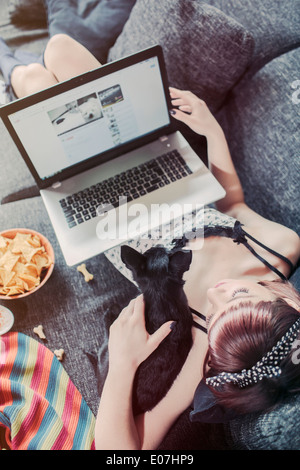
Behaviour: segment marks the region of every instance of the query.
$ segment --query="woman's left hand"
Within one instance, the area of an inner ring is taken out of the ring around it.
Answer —
[[[170,327],[172,321],[165,322],[156,332],[151,335],[146,332],[144,311],[145,307],[142,294],[131,301],[128,306],[123,309],[119,316],[111,326],[108,346],[109,354],[109,367],[128,370],[129,369],[135,372],[139,365],[158,347],[161,342],[171,331]]]

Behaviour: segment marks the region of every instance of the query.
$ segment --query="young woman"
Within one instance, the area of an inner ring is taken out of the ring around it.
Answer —
[[[300,298],[298,293],[286,281],[300,256],[300,243],[298,235],[288,228],[260,217],[245,204],[242,188],[231,158],[223,131],[204,103],[190,92],[170,89],[174,118],[183,122],[197,133],[207,137],[209,167],[226,191],[226,196],[216,204],[217,210],[206,209],[204,216],[204,239],[182,240],[193,253],[191,266],[185,277],[185,289],[190,307],[195,311],[195,320],[200,328],[193,327],[193,346],[182,370],[168,393],[153,410],[140,416],[133,416],[131,402],[132,383],[137,368],[172,330],[169,321],[150,337],[146,332],[143,311],[143,300],[140,296],[126,307],[111,327],[109,345],[109,370],[101,398],[96,425],[96,446],[103,449],[155,449],[178,417],[193,401],[198,384],[204,381],[221,405],[238,413],[266,410],[291,393],[300,391],[299,361],[293,361],[293,342],[299,337]],[[66,35],[58,35],[49,40],[42,61],[32,63],[32,57],[15,57],[2,40],[0,44],[0,67],[15,96],[21,97],[48,87],[101,65],[84,47]],[[206,317],[206,328],[202,323]]]
[[[205,240],[193,239],[187,246],[194,251],[191,266],[186,276],[185,289],[190,307],[206,317],[207,334],[201,325],[201,318],[194,316],[201,328],[193,328],[193,346],[182,370],[168,393],[154,409],[140,416],[133,416],[131,401],[133,380],[137,368],[151,353],[168,334],[172,334],[171,322],[166,323],[152,336],[148,335],[145,329],[142,297],[138,297],[125,308],[111,327],[109,345],[109,371],[100,401],[96,429],[96,446],[103,449],[156,449],[169,429],[182,412],[192,404],[196,389],[203,377],[220,404],[239,413],[266,410],[291,393],[300,391],[300,367],[292,358],[292,344],[300,334],[300,296],[286,280],[300,255],[300,244],[298,235],[287,228],[265,219],[254,212],[245,204],[242,189],[232,161],[222,129],[208,109],[205,103],[189,92],[171,89],[173,116],[186,124],[197,133],[207,136],[208,156],[211,170],[226,190],[226,197],[216,204],[220,212],[207,210]]]

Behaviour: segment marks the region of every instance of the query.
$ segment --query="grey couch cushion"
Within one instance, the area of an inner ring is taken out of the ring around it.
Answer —
[[[96,56],[101,63],[105,62],[109,50],[122,30],[124,25],[136,0],[79,0],[74,2],[73,0],[46,0],[49,29],[49,35],[52,36],[58,33],[65,33],[77,40]]]
[[[280,405],[269,413],[247,416],[232,421],[228,426],[231,436],[232,442],[232,446],[237,449],[262,450],[300,450],[300,421],[299,417],[300,409],[300,394],[292,397],[283,404]]]
[[[300,18],[300,0],[294,0],[277,1],[271,0],[207,0],[207,3],[216,7],[228,15],[236,19],[252,33],[255,41],[255,47],[253,59],[253,68],[259,69],[263,64],[300,44],[300,32],[299,28]]]
[[[221,105],[227,93],[244,72],[251,58],[253,47],[253,40],[250,34],[237,22],[213,7],[201,2],[175,0],[171,2],[167,0],[161,0],[157,2],[150,2],[146,0],[137,0],[129,18],[115,44],[109,54],[109,60],[113,60],[147,47],[157,43],[163,47],[170,85],[176,87],[190,90],[206,101],[214,111]]]
[[[299,197],[300,191],[300,160],[299,156],[300,140],[299,128],[300,124],[299,110],[300,104],[292,84],[299,79],[299,71],[300,49],[298,48],[273,60],[249,80],[244,81],[233,92],[230,101],[219,117],[228,139],[232,156],[241,179],[245,192],[246,200],[251,207],[263,216],[288,226],[300,233]]]

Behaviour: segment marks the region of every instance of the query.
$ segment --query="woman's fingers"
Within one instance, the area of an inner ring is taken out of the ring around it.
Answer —
[[[133,313],[136,315],[140,315],[142,313],[144,313],[144,299],[142,294],[138,296],[134,299]]]
[[[177,119],[192,128],[194,127],[194,113],[197,112],[198,107],[203,103],[201,100],[192,93],[188,91],[184,91],[173,88],[170,88],[171,104],[177,109],[173,109],[169,112]]]
[[[132,315],[134,307],[134,299],[132,299],[127,306],[123,308],[118,317],[120,319],[125,318]]]
[[[171,87],[169,89],[171,100],[177,103],[176,105],[183,104],[187,104],[191,105],[196,102],[199,101],[203,102],[202,101],[201,99],[196,96],[196,95],[189,91],[183,90],[179,90]]]
[[[174,321],[169,321],[161,325],[162,326],[151,335],[149,337],[148,342],[148,346],[151,354],[159,345],[168,335],[172,330],[171,326],[174,325]]]
[[[170,114],[177,120],[182,122],[192,129],[195,132],[206,137],[215,135],[213,134],[220,131],[220,125],[210,111],[205,102],[189,91],[182,91],[174,88],[170,88],[171,103],[175,107],[170,110]]]
[[[123,308],[123,309],[120,313],[118,318],[124,318],[132,316],[134,314],[139,315],[144,307],[143,295],[139,295],[138,297],[131,300],[127,306]]]
[[[153,334],[149,335],[145,327],[145,307],[143,295],[139,295],[138,297],[132,300],[121,312],[119,316],[112,325],[110,329],[110,335],[109,348],[111,361],[117,364],[124,364],[124,361],[137,366],[147,358],[159,345],[163,340],[171,331],[170,325],[174,322],[170,321],[165,323]]]
[[[180,107],[180,109],[175,109],[171,110],[171,113],[173,117],[182,122],[186,124],[190,127],[192,128],[193,124],[193,118],[190,110],[188,113]]]
[[[179,105],[179,110],[180,110],[186,113],[192,113],[192,107],[188,105],[181,105],[180,107]]]
[[[171,98],[175,97],[174,98],[179,94],[177,93],[181,91],[173,87],[169,87],[169,91]]]
[[[184,90],[181,90],[173,87],[169,87],[169,89],[170,95],[172,99],[182,98],[183,96],[188,94],[192,95],[192,93],[188,91]]]

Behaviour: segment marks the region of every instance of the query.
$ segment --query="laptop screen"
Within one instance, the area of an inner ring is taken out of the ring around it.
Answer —
[[[97,164],[101,163],[101,155],[105,156],[108,152],[156,131],[169,125],[170,121],[167,102],[158,57],[153,56],[98,77],[80,85],[73,86],[69,90],[60,92],[22,108],[8,115],[9,121],[24,149],[40,180],[46,180],[93,157],[97,157]]]

